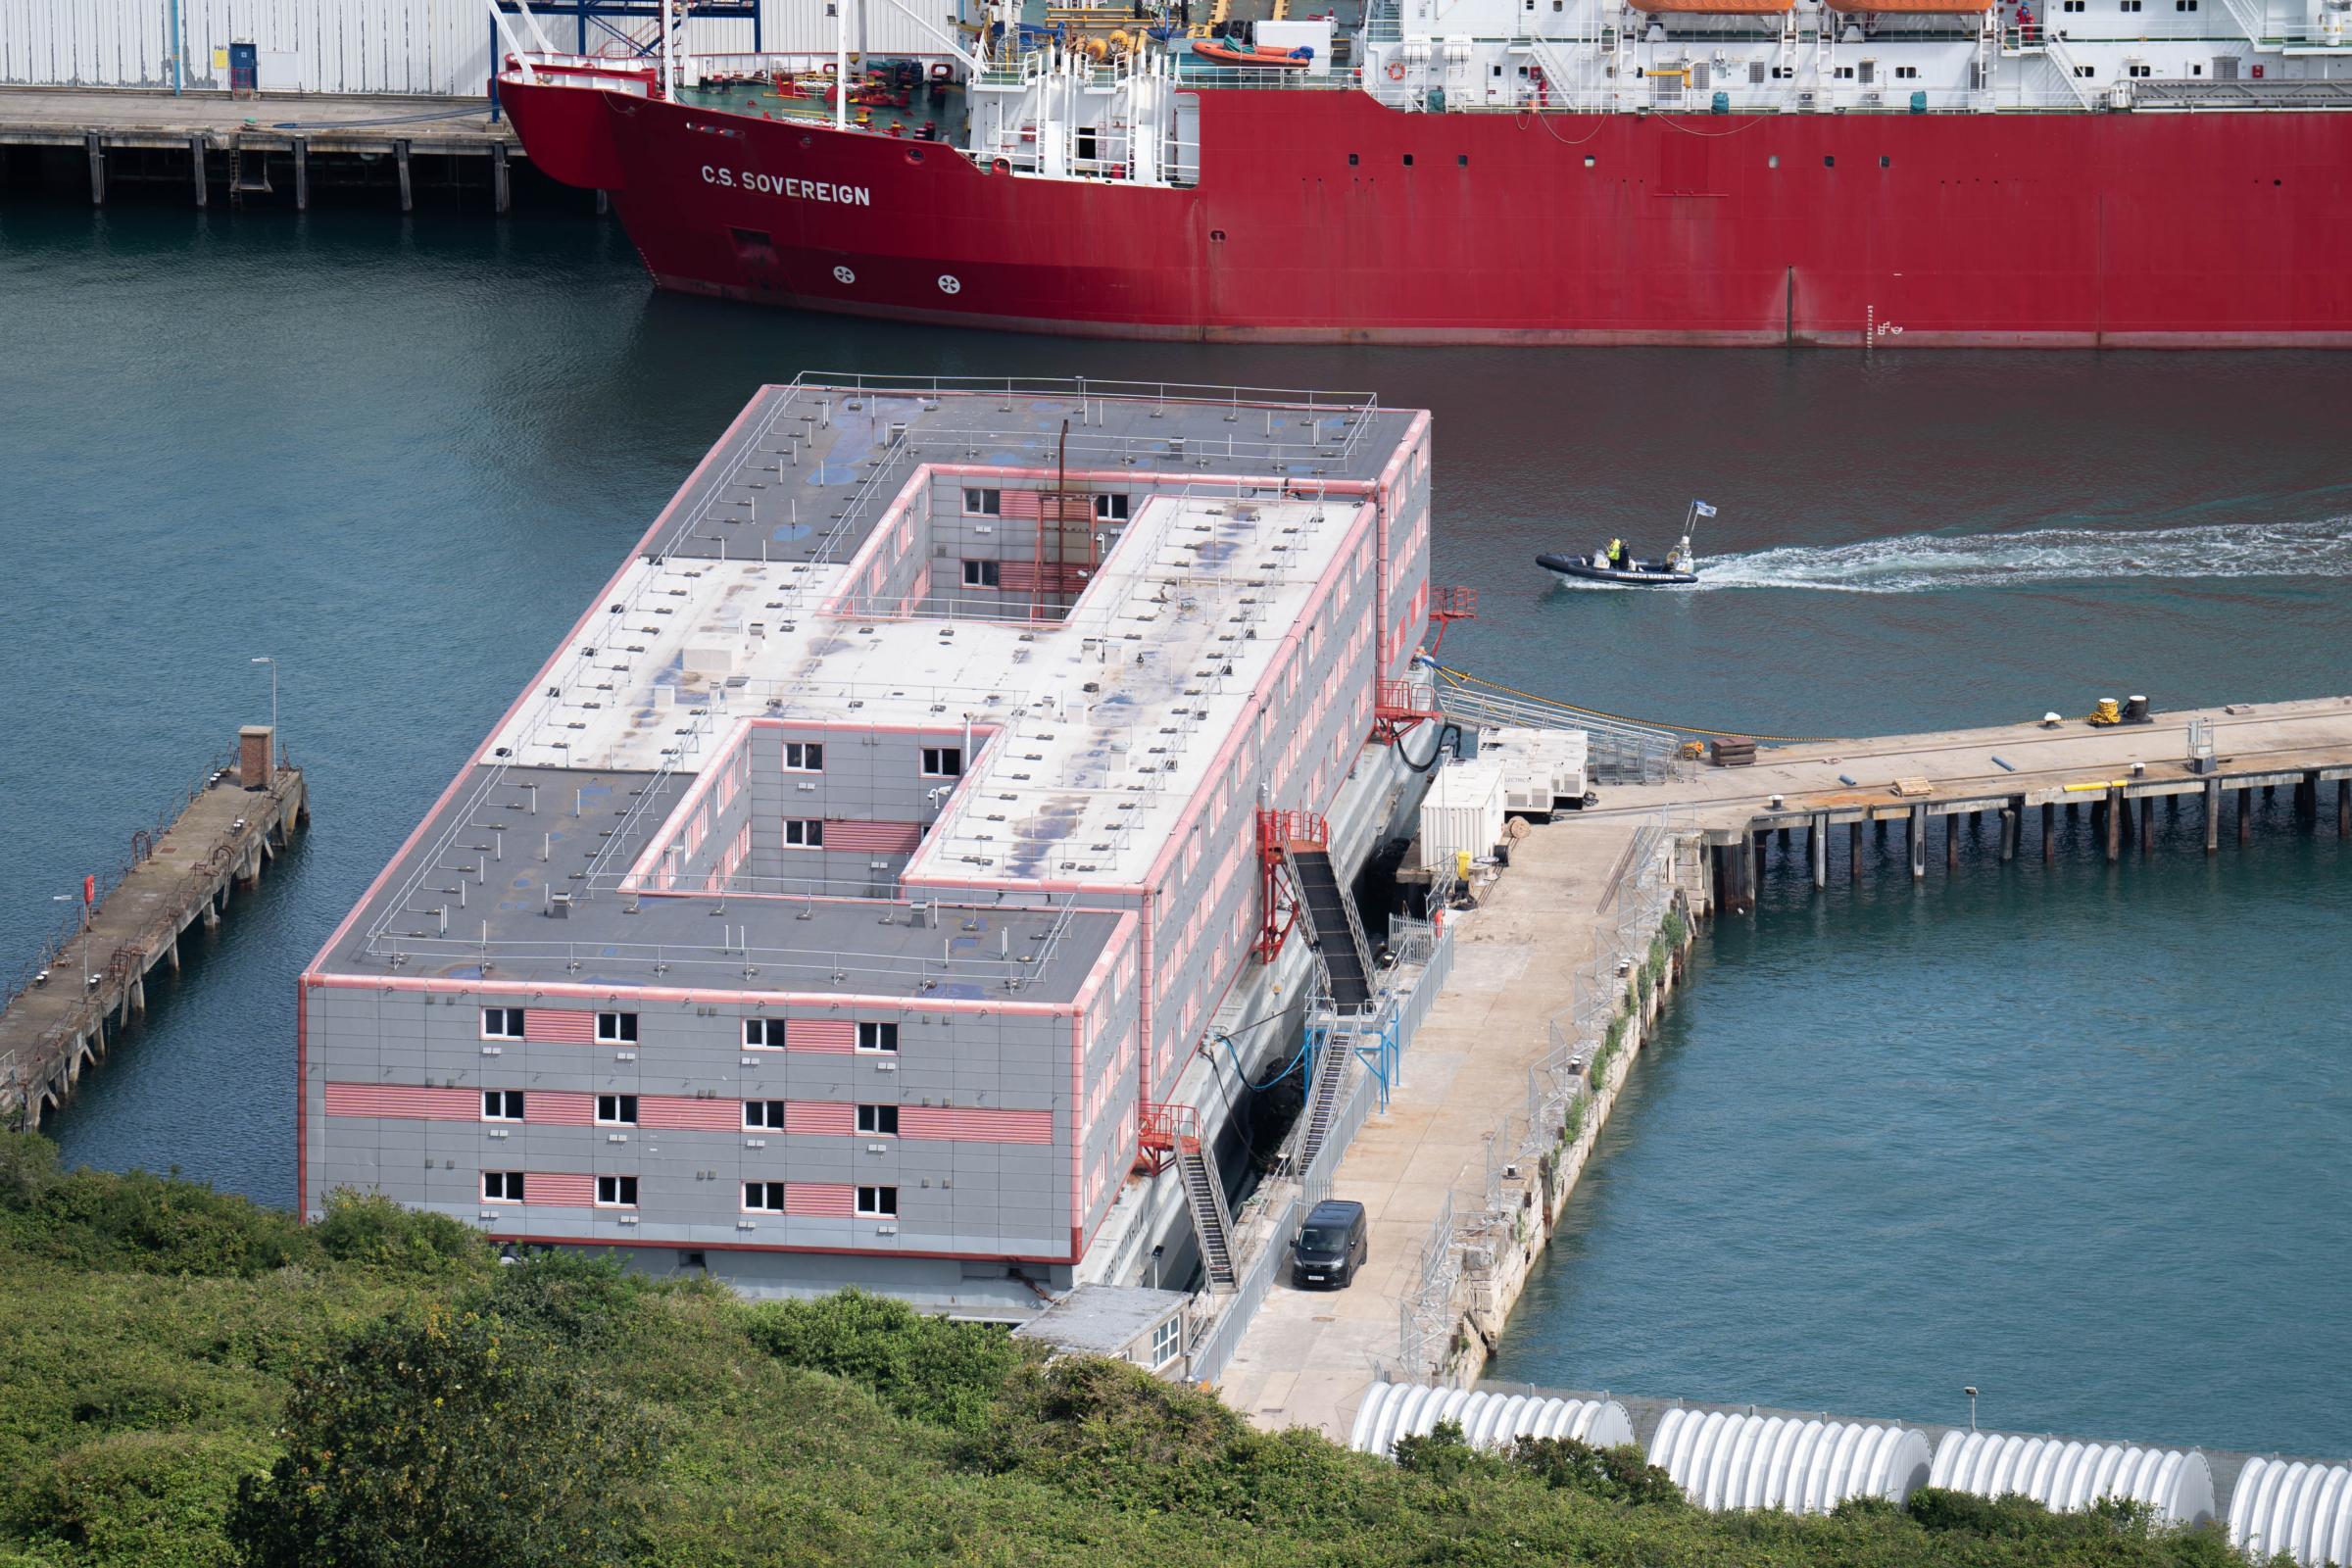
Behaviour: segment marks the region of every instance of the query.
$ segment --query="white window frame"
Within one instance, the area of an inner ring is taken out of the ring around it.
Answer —
[[[596,1179],[596,1194],[594,1206],[602,1208],[635,1209],[638,1205],[638,1177],[634,1175],[599,1175]],[[612,1184],[612,1197],[607,1198],[607,1184]]]
[[[484,1170],[480,1176],[481,1200],[486,1203],[505,1203],[519,1204],[526,1201],[527,1187],[524,1181],[525,1172],[503,1170]],[[494,1195],[490,1189],[494,1181],[500,1186],[500,1194]]]
[[[874,1102],[860,1102],[856,1107],[856,1129],[860,1136],[896,1138],[899,1134],[899,1105]]]
[[[857,1218],[897,1219],[899,1215],[899,1188],[895,1185],[859,1186],[855,1187],[854,1210]]]
[[[1095,495],[1095,516],[1098,521],[1110,522],[1124,522],[1130,520],[1131,498],[1125,494],[1104,492]]]
[[[823,771],[823,744],[818,742],[788,741],[784,742],[782,771],[819,773]]]
[[[781,1132],[785,1127],[786,1102],[780,1099],[756,1099],[743,1102],[743,1129],[747,1131]]]
[[[596,1094],[593,1122],[599,1126],[635,1127],[640,1125],[636,1115],[640,1109],[639,1095],[614,1092]],[[613,1115],[606,1116],[605,1109],[607,1102],[613,1102]]]
[[[921,748],[919,776],[930,778],[958,778],[963,776],[964,762],[961,746],[926,746]]]
[[[1148,1365],[1154,1370],[1166,1364],[1182,1351],[1182,1314],[1178,1312],[1154,1327],[1152,1333],[1148,1353],[1152,1358]]]
[[[749,1050],[784,1050],[785,1018],[748,1017],[743,1019],[744,1029],[743,1048]]]
[[[487,1041],[521,1041],[526,1037],[527,1023],[526,1008],[512,1006],[485,1006],[481,1008],[480,1038]],[[494,1019],[498,1027],[494,1031]]]
[[[856,1024],[855,1053],[873,1054],[896,1054],[898,1051],[899,1027],[896,1021],[862,1020]]]
[[[786,1209],[786,1184],[781,1181],[748,1181],[743,1184],[743,1212],[755,1214],[782,1214]],[[774,1200],[772,1205],[764,1200],[770,1197]],[[756,1197],[761,1201],[753,1201]]]
[[[966,516],[1002,517],[1002,488],[978,487],[964,487],[962,491],[962,514]]]
[[[966,588],[994,589],[1001,587],[1001,563],[995,560],[975,558],[964,558],[961,563],[961,585]]]
[[[484,1089],[482,1093],[481,1120],[486,1122],[518,1123],[526,1121],[524,1092],[516,1089]],[[490,1106],[495,1096],[501,1107],[494,1111]]]
[[[783,832],[783,847],[820,850],[824,849],[823,832],[823,820],[819,818],[785,818]],[[796,832],[802,836],[796,838]]]
[[[634,1012],[600,1012],[595,1015],[595,1041],[600,1044],[634,1045],[639,1042],[638,1014]]]

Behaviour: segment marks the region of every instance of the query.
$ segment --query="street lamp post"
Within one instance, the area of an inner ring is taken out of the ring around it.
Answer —
[[[282,756],[282,745],[278,742],[277,686],[276,666],[273,657],[258,657],[251,660],[252,664],[269,665],[270,686],[270,721],[273,753],[277,754],[272,760],[271,765],[273,770],[279,764],[277,759]]]

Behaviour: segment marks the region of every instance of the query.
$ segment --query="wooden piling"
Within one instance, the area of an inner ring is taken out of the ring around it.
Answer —
[[[1886,842],[1887,835],[1887,819],[1883,816],[1874,817],[1876,841],[1882,845]]]
[[[2120,787],[2110,786],[2105,805],[2104,840],[2106,860],[2114,863],[2120,857],[2121,812],[2122,793]]]
[[[2041,845],[2041,858],[2045,864],[2053,862],[2055,858],[2056,844],[2055,821],[2055,803],[2045,801],[2040,808]]]
[[[201,135],[190,136],[188,144],[191,156],[195,207],[201,210],[207,207],[209,198],[206,160],[206,138]]]
[[[1827,838],[1828,824],[1826,815],[1816,814],[1809,823],[1807,836],[1813,887],[1817,891],[1825,889],[1828,881],[1827,851]]]
[[[1959,857],[1959,841],[1961,829],[1961,813],[1953,812],[1946,816],[1947,829],[1945,839],[1945,866],[1948,871],[1956,870]]]
[[[2339,839],[2352,838],[2352,776],[2338,780],[2336,832]]]
[[[2250,843],[2252,804],[2250,788],[2240,788],[2237,792],[2237,842],[2242,846]]]
[[[307,156],[307,138],[297,137],[293,139],[292,149],[295,180],[295,196],[297,211],[307,211],[309,202]]]
[[[1849,881],[1857,883],[1862,879],[1862,824],[1858,820],[1849,824]]]
[[[2020,810],[2013,806],[2001,809],[2000,816],[2000,839],[1999,859],[2005,863],[2011,861],[2016,858],[2020,828]]]
[[[413,212],[413,191],[410,161],[411,141],[401,138],[394,143],[401,210],[405,214]]]
[[[1760,883],[1765,869],[1769,832],[1760,829],[1753,835],[1752,869],[1748,874],[1750,891]]]
[[[2296,801],[2296,811],[2298,826],[2316,829],[2320,779],[2316,770],[2307,770],[2297,784]]]
[[[1924,879],[1926,872],[1927,836],[1926,821],[1926,808],[1924,805],[1914,805],[1910,809],[1907,834],[1907,844],[1911,873],[1914,880]]]
[[[2203,789],[2204,850],[2209,855],[2218,852],[2220,821],[2222,812],[2221,784],[2219,778],[2207,778]]]
[[[105,162],[101,134],[96,129],[85,132],[84,140],[87,160],[92,206],[103,206],[105,199]]]
[[[2137,817],[2139,851],[2144,857],[2153,853],[2155,798],[2141,798],[2138,803]]]
[[[510,211],[510,190],[507,147],[502,142],[492,146],[492,170],[495,211],[503,217]]]
[[[1786,825],[1782,825],[1777,829],[1778,839],[1778,846],[1785,851],[1789,847],[1791,836],[1791,829]]]

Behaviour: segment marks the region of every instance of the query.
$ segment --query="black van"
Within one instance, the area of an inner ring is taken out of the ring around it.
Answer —
[[[1308,1213],[1293,1248],[1293,1283],[1300,1288],[1317,1287],[1346,1288],[1368,1257],[1366,1209],[1360,1201],[1328,1200],[1317,1203]]]

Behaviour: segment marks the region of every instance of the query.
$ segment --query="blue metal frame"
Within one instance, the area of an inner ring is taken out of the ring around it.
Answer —
[[[574,22],[577,54],[589,55],[591,23],[599,31],[599,44],[610,38],[628,44],[640,59],[652,53],[656,43],[633,38],[610,19],[661,19],[662,0],[531,0],[530,8],[535,16],[554,20],[568,19]],[[689,18],[751,21],[753,32],[752,53],[760,53],[763,46],[760,0],[690,0]],[[500,114],[497,83],[497,64],[502,58],[503,42],[497,22],[490,22],[490,57],[493,63],[489,91],[492,121],[496,122]],[[518,0],[496,0],[498,10],[509,17],[520,14]]]
[[[1382,991],[1376,1008],[1365,1014],[1344,1020],[1337,1013],[1319,1008],[1310,1014],[1305,1033],[1305,1084],[1313,1085],[1320,1057],[1332,1033],[1340,1033],[1354,1041],[1350,1048],[1379,1083],[1379,1110],[1387,1111],[1401,1049],[1396,1036],[1401,1014],[1393,992]]]

